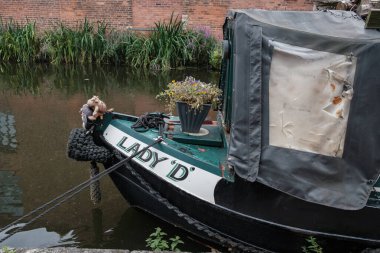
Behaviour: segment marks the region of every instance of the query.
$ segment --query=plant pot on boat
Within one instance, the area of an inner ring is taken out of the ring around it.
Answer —
[[[193,77],[189,76],[183,81],[176,81],[174,80],[169,84],[167,89],[157,95],[157,98],[164,100],[168,103],[168,107],[171,113],[176,108],[181,124],[182,132],[193,133],[198,133],[211,107],[217,105],[222,92],[215,84],[207,83],[197,80]]]

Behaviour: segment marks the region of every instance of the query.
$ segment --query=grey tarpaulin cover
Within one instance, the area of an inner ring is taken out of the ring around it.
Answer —
[[[224,28],[232,31],[227,39],[231,40],[233,65],[231,133],[228,160],[239,176],[253,182],[257,181],[291,195],[312,202],[343,209],[354,210],[364,207],[380,171],[380,31],[364,29],[364,21],[353,13],[335,11],[313,12],[247,10],[231,10]]]

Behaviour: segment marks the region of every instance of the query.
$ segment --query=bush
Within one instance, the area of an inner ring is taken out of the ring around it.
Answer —
[[[217,43],[217,42],[216,38],[212,36],[211,30],[209,27],[205,26],[200,26],[189,32],[193,34],[193,35],[189,42],[188,47],[192,47],[192,63],[197,65],[200,66],[207,66],[209,63],[209,57],[210,59],[212,49],[214,48]]]
[[[213,69],[220,70],[221,66],[222,59],[223,55],[222,57],[223,52],[221,43],[216,43],[214,47],[211,52],[210,58],[210,62],[209,62]]]

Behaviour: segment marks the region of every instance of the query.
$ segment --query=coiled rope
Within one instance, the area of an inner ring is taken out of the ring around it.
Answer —
[[[146,113],[139,117],[135,123],[130,127],[139,132],[143,132],[147,131],[152,128],[156,128],[157,129],[164,126],[165,124],[164,118],[170,118],[163,113],[154,112],[156,113]]]

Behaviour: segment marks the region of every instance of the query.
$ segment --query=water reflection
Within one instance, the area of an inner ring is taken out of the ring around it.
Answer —
[[[189,69],[159,73],[129,70],[123,67],[107,66],[101,68],[97,66],[66,66],[36,65],[27,66],[19,65],[0,65],[0,112],[7,115],[7,130],[9,126],[8,118],[10,114],[17,123],[12,125],[17,135],[17,146],[12,152],[0,148],[0,171],[7,171],[13,178],[0,173],[0,197],[9,194],[15,197],[0,200],[0,228],[10,223],[23,213],[27,213],[87,179],[89,175],[89,163],[76,162],[66,157],[67,139],[72,128],[81,127],[79,108],[93,95],[98,95],[111,107],[120,112],[137,115],[147,112],[164,111],[166,106],[155,99],[156,94],[160,91],[172,80],[181,80],[189,75],[206,82],[218,82],[218,74],[195,69]],[[108,177],[102,180],[102,202],[96,206],[91,203],[88,189],[56,208],[41,219],[24,228],[22,232],[7,240],[5,245],[18,247],[25,246],[27,235],[32,237],[41,232],[40,239],[34,241],[33,247],[42,247],[53,244],[53,240],[60,244],[65,235],[69,235],[71,243],[78,247],[89,247],[145,249],[145,239],[159,225],[170,235],[181,234],[181,232],[147,214],[141,215],[135,209],[131,209]],[[196,250],[202,247],[192,241],[188,244]]]
[[[1,112],[0,113],[0,150],[14,151],[17,147],[16,133],[15,124],[15,120],[13,115]]]
[[[124,67],[107,65],[100,67],[97,65],[65,65],[61,66],[40,64],[38,65],[25,65],[21,64],[15,65],[9,65],[0,64],[0,90],[5,91],[11,91],[18,95],[27,94],[40,95],[56,89],[67,95],[73,95],[77,93],[81,93],[89,97],[96,93],[98,95],[102,97],[107,97],[112,89],[121,89],[125,91],[138,91],[150,94],[156,94],[164,88],[172,80],[181,80],[190,75],[194,75],[196,78],[206,82],[212,82],[217,83],[219,74],[215,72],[208,72],[204,70],[192,69],[187,69],[159,72],[154,72],[146,70],[130,69]]]
[[[37,248],[60,247],[74,247],[78,244],[73,230],[70,231],[62,236],[55,232],[49,231],[45,228],[37,228],[32,230],[20,232],[5,240],[4,242],[0,243],[0,247],[5,246],[11,247],[26,248]],[[19,224],[1,233],[0,234],[0,239],[3,238],[14,229],[18,229],[18,226],[22,226],[25,224]]]
[[[102,213],[100,209],[94,209],[93,215],[97,217],[93,219],[95,228],[93,238],[92,245],[96,245],[97,248],[111,248],[134,249],[146,249],[146,240],[150,234],[154,232],[155,228],[159,227],[168,234],[166,239],[177,236],[180,236],[184,243],[179,246],[182,251],[192,251],[203,252],[208,251],[208,249],[195,241],[195,238],[191,237],[178,228],[160,220],[158,220],[152,216],[140,210],[133,208],[127,208],[123,214],[115,227],[104,231],[101,221]]]
[[[7,64],[0,64],[0,88],[4,90],[10,90],[15,93],[20,95],[23,94],[36,94],[40,93],[40,88],[42,81],[44,70],[43,65],[31,65],[19,64],[15,65]]]
[[[198,241],[193,237],[179,229],[167,223],[157,219],[150,215],[140,210],[133,208],[127,208],[120,218],[115,227],[107,228],[103,222],[107,218],[100,208],[94,208],[92,211],[92,222],[93,227],[91,236],[82,235],[87,232],[80,229],[71,230],[66,233],[60,234],[53,231],[48,231],[46,227],[41,227],[17,233],[0,244],[0,249],[2,246],[32,248],[59,247],[73,247],[92,248],[115,249],[146,249],[146,240],[156,227],[160,227],[168,235],[163,239],[168,239],[176,236],[180,236],[183,243],[178,247],[183,251],[189,251],[204,252],[209,251],[209,248]],[[25,225],[21,223],[0,233],[0,240],[4,238],[14,230]]]
[[[7,214],[14,216],[19,216],[23,215],[22,196],[22,191],[18,184],[18,178],[13,171],[4,171],[0,163],[0,213]]]

